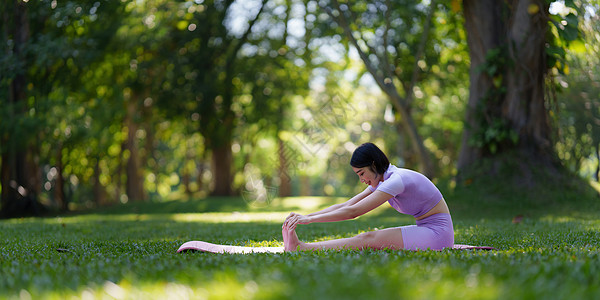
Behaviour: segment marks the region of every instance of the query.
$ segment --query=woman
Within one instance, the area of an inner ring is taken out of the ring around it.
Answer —
[[[371,143],[365,143],[357,148],[353,153],[350,163],[354,172],[359,176],[360,180],[368,185],[365,190],[344,203],[334,205],[323,210],[306,215],[291,213],[284,222],[282,229],[285,251],[316,249],[362,249],[366,248],[381,249],[387,248],[392,249],[423,250],[429,249],[438,250],[448,247],[452,247],[454,243],[454,234],[452,220],[447,205],[440,192],[430,180],[420,173],[392,165],[386,156],[378,147]],[[416,220],[416,225],[397,227],[363,233],[353,237],[312,243],[304,243],[300,242],[295,232],[297,224],[306,224],[320,222],[332,222],[353,219],[364,214],[385,203],[386,201],[400,213],[413,215]]]

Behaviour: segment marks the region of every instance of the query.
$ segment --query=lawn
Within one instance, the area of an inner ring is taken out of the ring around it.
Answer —
[[[495,246],[497,251],[343,251],[330,251],[272,254],[226,255],[203,253],[176,253],[176,249],[188,240],[202,240],[217,243],[250,246],[282,246],[281,223],[289,211],[307,212],[344,199],[336,198],[296,198],[277,199],[266,206],[246,202],[240,198],[211,198],[198,200],[124,205],[84,214],[76,214],[47,218],[29,218],[0,221],[0,298],[17,299],[204,299],[252,299],[257,298],[328,299],[600,299],[600,213],[596,210],[533,212],[525,211],[523,220],[515,224],[510,216],[519,211],[506,208],[496,213],[478,214],[476,209],[455,204],[454,223],[457,243]],[[310,241],[352,236],[364,231],[415,223],[410,217],[401,215],[389,208],[380,208],[356,220],[334,223],[301,225],[297,231],[301,240]]]

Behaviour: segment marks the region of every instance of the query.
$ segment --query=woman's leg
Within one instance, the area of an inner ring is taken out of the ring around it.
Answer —
[[[290,251],[314,249],[362,249],[366,248],[381,249],[387,248],[394,249],[404,249],[402,233],[401,228],[390,228],[376,231],[366,232],[350,238],[346,238],[312,243],[304,243],[300,242],[295,232],[284,228],[282,232],[284,243],[284,247],[285,251]]]

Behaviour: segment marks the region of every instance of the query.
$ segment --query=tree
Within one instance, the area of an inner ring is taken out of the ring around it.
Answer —
[[[471,62],[470,75],[470,94],[465,120],[466,126],[463,137],[458,163],[459,172],[465,171],[476,164],[481,158],[497,156],[504,153],[514,153],[518,156],[513,158],[521,162],[538,163],[541,167],[554,168],[557,162],[552,140],[552,129],[549,109],[551,103],[545,92],[552,87],[547,84],[552,70],[564,68],[564,53],[562,41],[568,41],[577,38],[577,18],[573,15],[567,15],[563,24],[552,18],[549,13],[549,1],[539,0],[521,0],[505,1],[483,0],[463,0],[463,9]],[[560,35],[557,39],[551,32],[550,24],[555,24]],[[566,4],[575,7],[571,0]]]
[[[2,34],[3,54],[3,69],[1,73],[2,93],[3,130],[1,138],[2,144],[2,162],[0,174],[0,180],[2,184],[1,205],[1,217],[26,214],[40,214],[41,206],[37,200],[37,193],[38,187],[35,183],[37,166],[33,158],[34,151],[29,146],[32,135],[28,134],[28,129],[36,128],[34,119],[28,118],[26,113],[28,109],[26,94],[28,80],[26,76],[28,64],[28,50],[27,46],[30,38],[30,30],[28,4],[17,0],[2,2],[2,23],[5,24]]]
[[[212,195],[231,195],[232,169],[232,137],[236,124],[236,115],[232,108],[236,92],[234,81],[236,75],[238,54],[252,30],[253,25],[258,19],[263,11],[264,1],[261,1],[259,7],[247,21],[248,26],[240,36],[231,35],[226,26],[226,19],[234,1],[209,1],[198,5],[189,2],[178,8],[182,13],[183,17],[171,19],[169,25],[172,38],[171,51],[181,54],[170,59],[174,69],[167,75],[169,82],[169,92],[182,100],[178,103],[166,102],[161,103],[171,106],[170,111],[191,115],[194,125],[204,138],[206,149],[210,150],[212,158],[212,170],[214,185]],[[189,3],[194,8],[191,13],[184,10]]]
[[[437,58],[438,54],[433,46],[431,31],[434,22],[433,18],[438,7],[438,3],[432,0],[428,8],[413,1],[377,1],[371,2],[353,1],[341,4],[336,0],[332,0],[331,3],[320,2],[321,6],[340,28],[348,41],[357,51],[367,70],[382,91],[386,95],[396,111],[400,114],[401,130],[409,137],[413,151],[418,158],[420,171],[429,177],[434,177],[435,171],[430,152],[425,146],[424,141],[414,117],[415,89],[428,75],[427,69]]]
[[[286,0],[285,5],[285,13],[276,14],[273,10],[283,6],[268,5],[262,18],[256,25],[256,29],[243,48],[240,55],[238,76],[241,80],[243,86],[240,90],[240,96],[247,100],[241,101],[243,110],[239,118],[239,124],[244,130],[244,139],[252,146],[246,151],[246,156],[250,156],[250,152],[255,151],[254,147],[259,138],[274,138],[277,142],[277,156],[271,155],[270,162],[278,165],[276,180],[279,196],[291,196],[291,187],[290,168],[295,162],[291,160],[288,146],[282,137],[290,126],[290,109],[294,99],[298,99],[307,94],[311,67],[310,57],[312,52],[308,47],[311,23],[305,19],[311,12],[305,3],[298,1]],[[300,19],[304,21],[303,35],[299,25],[294,26],[289,24],[298,24]],[[271,177],[268,170],[260,170],[267,174]],[[247,159],[242,167],[246,167]],[[294,5],[295,12],[291,11]]]
[[[37,200],[42,188],[42,177],[40,163],[54,161],[57,174],[55,199],[60,210],[67,210],[62,172],[63,147],[71,137],[72,124],[66,124],[64,129],[69,132],[62,135],[53,135],[48,128],[55,127],[56,131],[66,122],[52,113],[65,117],[79,114],[70,101],[69,91],[80,85],[81,70],[100,57],[104,43],[118,23],[112,17],[122,4],[117,2],[104,5],[99,10],[100,2],[84,5],[73,2],[39,1],[4,1],[0,7],[4,26],[1,40],[4,54],[1,67],[0,92],[2,103],[0,110],[2,117],[0,132],[2,160],[1,172],[2,192],[2,216],[9,217],[32,214],[38,214],[41,210]],[[98,12],[107,12],[99,16]]]
[[[289,104],[289,97],[297,91],[307,88],[307,77],[296,64],[295,48],[304,47],[298,43],[288,46],[287,41],[293,38],[288,36],[287,20],[290,16],[292,1],[286,2],[282,7],[279,3],[264,1],[247,2],[221,1],[208,1],[197,6],[188,2],[180,7],[187,10],[183,17],[170,20],[171,52],[180,54],[169,58],[173,68],[167,72],[170,93],[179,100],[176,104],[171,101],[160,103],[171,116],[184,115],[191,120],[190,124],[204,137],[204,145],[211,155],[213,184],[212,195],[231,195],[234,165],[232,146],[238,125],[248,129],[251,124],[257,124],[261,131],[276,135],[277,127],[283,120],[283,112]],[[276,13],[283,7],[285,13]],[[234,28],[234,23],[242,26]]]

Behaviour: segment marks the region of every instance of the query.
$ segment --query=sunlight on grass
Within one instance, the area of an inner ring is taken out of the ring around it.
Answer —
[[[290,296],[290,287],[284,282],[272,280],[265,281],[241,280],[232,272],[221,272],[214,275],[212,280],[202,281],[195,285],[173,282],[149,282],[135,283],[125,280],[118,284],[108,281],[101,286],[91,286],[84,288],[80,291],[55,291],[38,295],[40,298],[49,299],[170,299],[261,299],[286,298]],[[409,299],[448,299],[452,298],[469,299],[497,299],[501,293],[499,293],[499,287],[492,277],[487,275],[481,276],[478,269],[473,270],[464,277],[451,277],[447,276],[451,271],[442,271],[436,267],[431,273],[418,276],[417,282],[413,281],[411,286],[397,286],[397,296]],[[31,299],[31,294],[23,289],[20,293],[20,299]]]
[[[410,261],[404,269],[388,268],[381,270],[373,269],[363,265],[356,265],[345,271],[341,269],[325,270],[325,274],[313,274],[309,265],[307,274],[294,278],[295,274],[285,274],[267,268],[261,274],[251,279],[233,270],[215,272],[209,276],[199,275],[193,284],[177,281],[142,281],[126,278],[117,283],[106,281],[102,284],[91,284],[76,291],[72,290],[51,291],[39,294],[34,292],[35,296],[46,299],[258,299],[289,298],[295,286],[306,284],[327,275],[331,272],[349,272],[347,275],[358,274],[368,271],[371,277],[381,277],[384,272],[386,277],[395,279],[368,287],[370,283],[357,283],[341,281],[338,275],[316,285],[314,293],[330,284],[340,287],[350,284],[349,289],[336,296],[335,291],[325,289],[321,298],[333,297],[345,298],[352,295],[358,296],[376,294],[374,289],[382,289],[403,298],[412,299],[495,299],[502,295],[499,283],[478,264],[472,265],[466,272],[462,272],[445,263],[430,265],[423,265]],[[340,252],[321,252],[305,253],[302,255],[321,256]],[[31,294],[25,290],[21,290],[20,299],[32,299]],[[363,253],[368,258],[377,253]],[[378,255],[388,256],[390,252],[382,252]],[[350,263],[359,257],[346,259]],[[363,273],[360,277],[368,275]],[[350,254],[355,252],[345,251]]]
[[[289,213],[277,212],[259,213],[237,212],[231,213],[213,213],[191,214],[177,214],[170,216],[174,221],[183,222],[219,223],[249,223],[256,222],[279,223],[283,224],[283,222]]]
[[[254,222],[277,223],[282,223],[291,211],[303,214],[314,212],[334,204],[344,202],[346,198],[318,197],[291,197],[289,198],[276,198],[269,205],[268,209],[261,209],[248,205],[249,211],[215,212],[171,213],[140,213],[118,214],[91,214],[39,219],[35,218],[26,218],[7,220],[3,222],[6,224],[25,224],[33,222],[41,222],[46,224],[63,225],[92,222],[127,222],[132,221],[139,222],[148,221],[171,220],[178,222],[219,223],[250,223]],[[367,218],[378,216],[385,212],[389,212],[390,208],[384,205],[373,210],[363,217]],[[413,218],[406,218],[409,221]]]
[[[498,299],[500,294],[498,286],[493,277],[487,274],[482,274],[480,265],[474,265],[464,277],[457,274],[450,276],[447,275],[455,272],[449,269],[443,271],[439,268],[434,268],[428,276],[422,280],[412,289],[408,289],[405,295],[407,299],[475,299],[479,300],[490,299]]]
[[[17,219],[4,221],[4,224],[18,224],[41,223],[53,225],[65,225],[81,223],[100,222],[138,222],[151,221],[170,220],[178,222],[217,223],[250,223],[255,222],[278,223],[282,223],[289,213],[285,212],[236,212],[228,213],[213,212],[209,213],[191,213],[169,214],[141,214],[103,215],[92,215],[65,217],[60,217],[40,219],[32,218]]]
[[[260,284],[253,280],[240,280],[232,270],[215,274],[211,280],[203,280],[194,285],[175,282],[134,282],[126,279],[117,284],[107,280],[102,286],[91,285],[78,291],[55,291],[44,294],[37,294],[40,298],[61,300],[66,299],[248,299],[281,297],[287,288],[283,282],[271,282]],[[20,291],[20,299],[32,299],[29,291],[24,290]]]
[[[590,230],[600,230],[600,220],[596,217],[583,218],[579,216],[563,216],[547,215],[539,218],[540,221],[550,224],[573,225],[584,228]]]
[[[273,201],[272,205],[284,211],[288,211],[309,212],[313,212],[332,205],[343,202],[349,200],[345,198],[325,197],[288,197],[286,198],[278,198]]]

